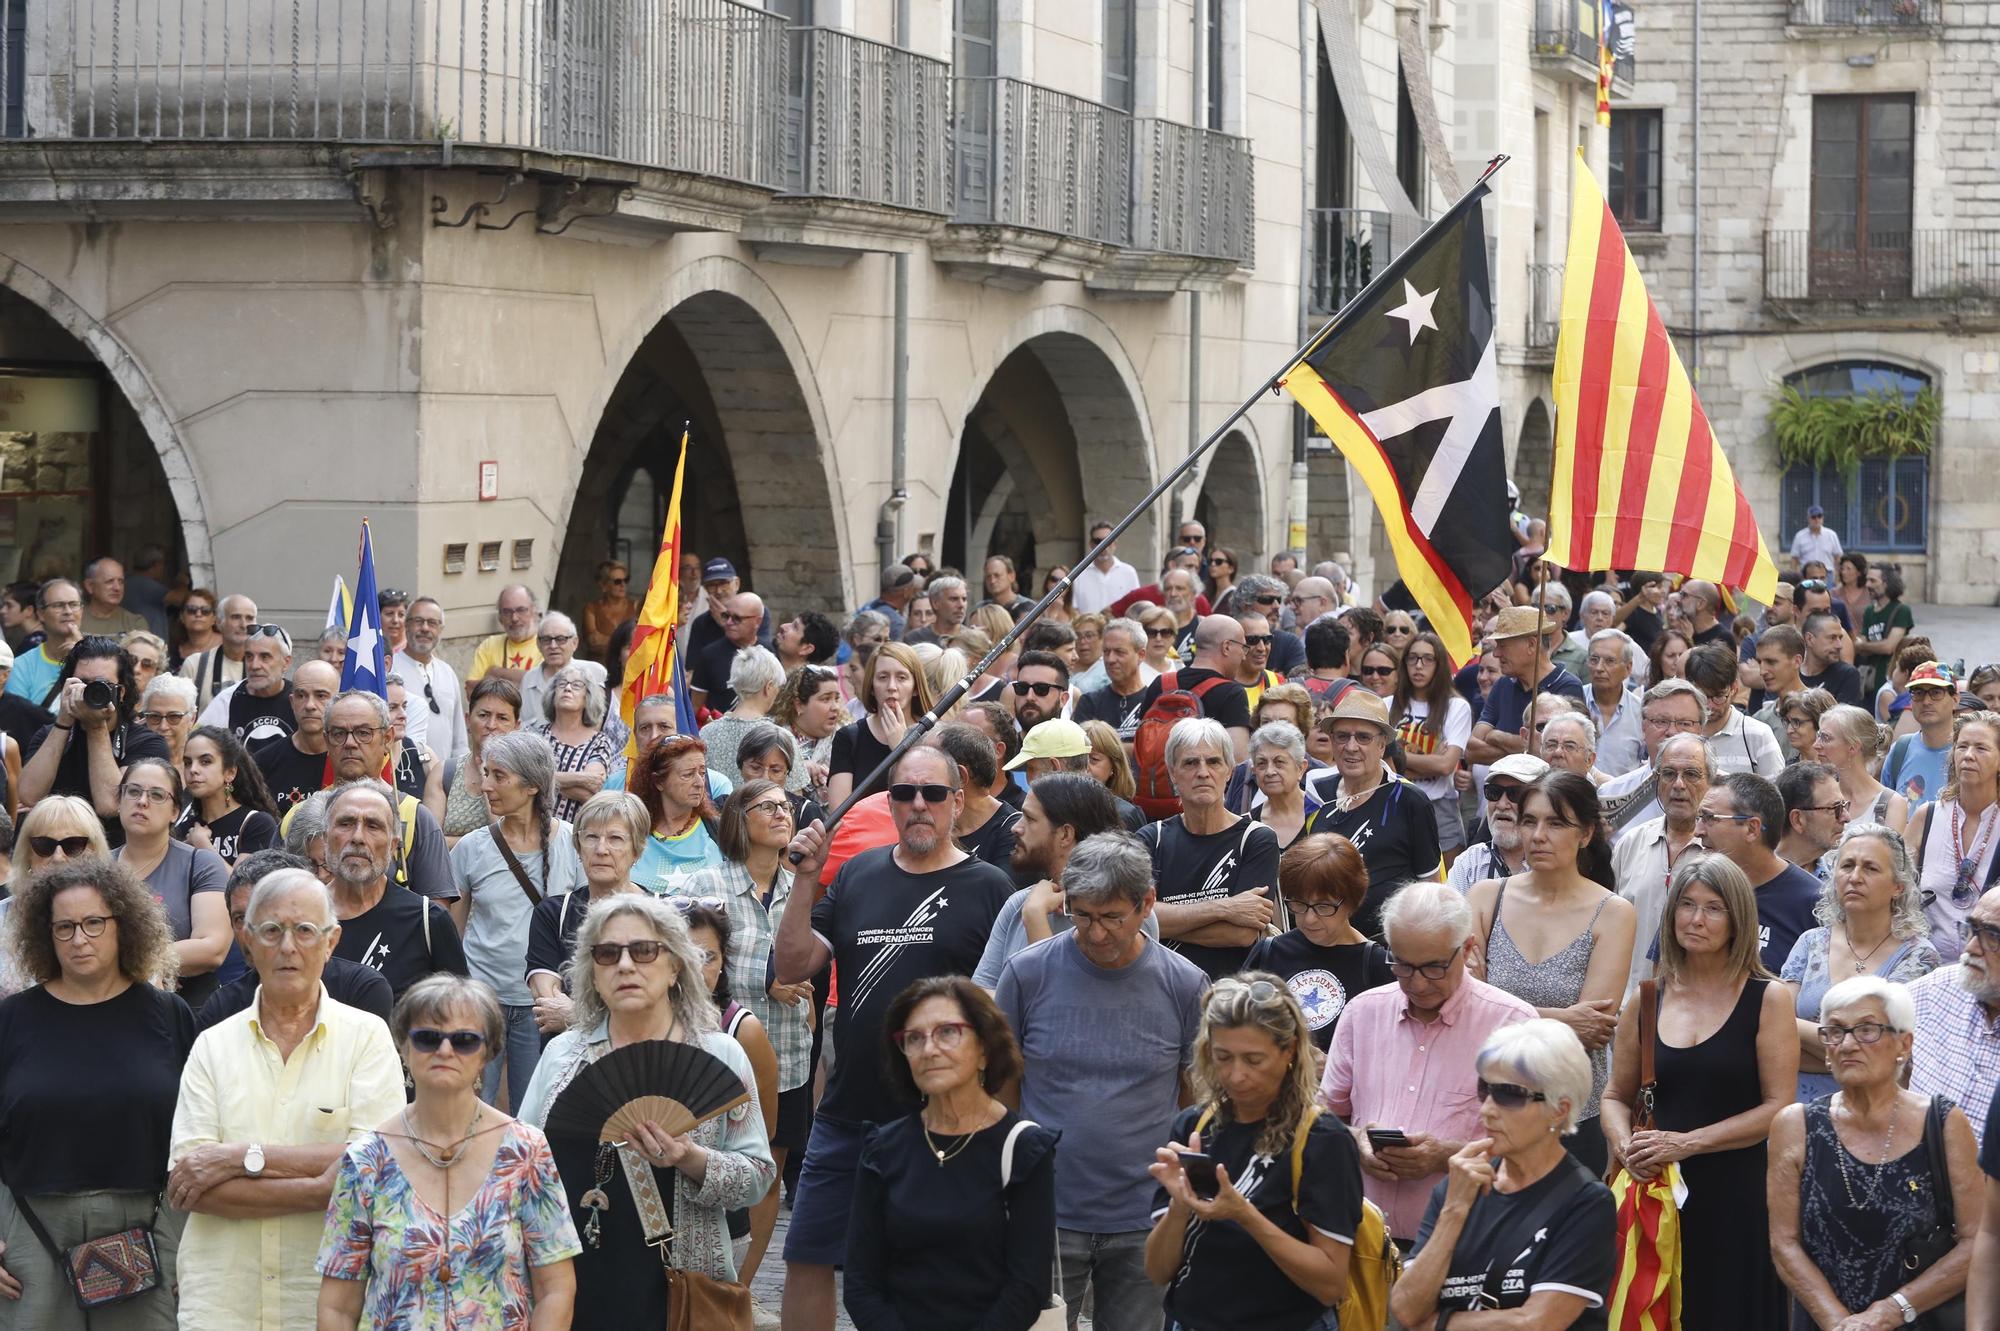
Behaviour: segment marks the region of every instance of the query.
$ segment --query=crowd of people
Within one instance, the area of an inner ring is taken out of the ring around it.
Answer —
[[[843,1304],[857,1327],[1239,1331],[1605,1327],[1665,1269],[1685,1327],[1886,1329],[1926,1318],[2000,1331],[2000,845],[2000,669],[1945,661],[1902,603],[1900,574],[1826,542],[1815,518],[1771,607],[1654,573],[1565,576],[1538,563],[1537,524],[1519,523],[1517,577],[1477,607],[1477,658],[1459,663],[1397,587],[1370,598],[1337,558],[1308,569],[1282,554],[1263,572],[1186,521],[1154,573],[1104,553],[1083,569],[1028,570],[996,554],[971,578],[919,554],[882,571],[876,597],[844,618],[765,604],[726,558],[684,558],[680,650],[699,724],[684,734],[670,694],[618,706],[639,606],[626,567],[606,561],[595,600],[563,613],[517,584],[497,598],[497,631],[451,651],[437,599],[381,591],[386,689],[341,690],[342,634],[301,650],[246,597],[168,586],[158,559],[5,589],[0,840],[9,851],[0,967],[0,1328],[618,1328],[669,1324],[830,1331]],[[679,1044],[721,1063],[742,1096],[690,1129],[649,1107],[617,1134],[579,1135],[556,1106],[600,1059]],[[785,1214],[781,1305],[749,1297]],[[994,660],[1037,590],[1062,594]],[[1638,1217],[1666,1197],[1679,1215],[1668,1239]]]

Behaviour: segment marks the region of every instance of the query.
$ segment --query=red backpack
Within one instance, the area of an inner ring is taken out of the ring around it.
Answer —
[[[1205,715],[1201,700],[1213,687],[1227,681],[1220,674],[1185,690],[1178,687],[1178,671],[1165,673],[1160,679],[1161,692],[1144,713],[1133,740],[1136,793],[1133,801],[1150,819],[1161,820],[1181,813],[1181,802],[1173,789],[1166,757],[1166,743],[1173,726],[1181,720]]]

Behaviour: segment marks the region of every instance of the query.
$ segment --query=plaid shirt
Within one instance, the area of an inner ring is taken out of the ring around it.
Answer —
[[[1944,1094],[1965,1111],[1976,1138],[1982,1142],[1987,1125],[1985,1109],[1993,1101],[1996,1080],[2000,1080],[2000,1017],[1988,1015],[1975,998],[1961,986],[1962,966],[1957,964],[1936,969],[1907,986],[1917,1012],[1910,1081],[1911,1089],[1930,1094]]]
[[[726,968],[731,996],[748,1008],[763,1024],[778,1058],[780,1092],[803,1086],[809,1078],[812,1035],[809,1025],[810,1000],[802,998],[790,1007],[780,1008],[766,993],[776,929],[791,892],[794,877],[788,869],[779,869],[768,908],[762,903],[761,892],[743,864],[725,863],[706,867],[676,878],[667,885],[667,895],[723,900],[729,921],[730,939]]]

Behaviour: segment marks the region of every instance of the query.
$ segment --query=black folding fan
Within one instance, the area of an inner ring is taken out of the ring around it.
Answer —
[[[585,1066],[551,1104],[544,1128],[546,1135],[610,1142],[630,1141],[638,1123],[651,1120],[669,1135],[679,1135],[750,1100],[750,1091],[725,1062],[695,1045],[670,1041],[647,1041],[624,1046]]]

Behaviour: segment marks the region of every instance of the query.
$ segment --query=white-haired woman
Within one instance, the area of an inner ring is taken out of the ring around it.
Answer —
[[[1362,1183],[1358,1147],[1337,1118],[1317,1108],[1315,1064],[1304,1014],[1286,982],[1267,972],[1255,971],[1217,981],[1205,999],[1191,1058],[1195,1101],[1180,1113],[1149,1171],[1159,1184],[1144,1255],[1149,1279],[1167,1287],[1165,1306],[1171,1323],[1192,1331],[1338,1331],[1338,1306],[1347,1290],[1351,1249],[1362,1216]],[[1214,1162],[1214,1189],[1183,1167],[1181,1153],[1199,1153]],[[1294,1186],[1290,1160],[1303,1164]]]
[[[1839,1091],[1828,1097],[1784,1108],[1773,1122],[1768,1190],[1772,1257],[1795,1302],[1793,1328],[1874,1331],[1904,1326],[1923,1313],[1956,1304],[1956,1319],[1925,1321],[1925,1326],[1966,1325],[1962,1301],[1984,1196],[1974,1136],[1964,1112],[1945,1099],[1901,1088],[1900,1079],[1910,1059],[1916,1015],[1908,990],[1875,975],[1847,977],[1825,992],[1817,1030]],[[1912,1259],[1909,1246],[1939,1223],[1938,1206],[1948,1198],[1957,1222],[1957,1243]],[[1943,1178],[1931,1167],[1934,1156],[1944,1161]]]
[[[556,776],[554,754],[544,737],[524,731],[492,736],[481,749],[480,786],[493,822],[460,838],[450,853],[451,873],[459,895],[448,907],[463,939],[468,971],[497,994],[504,1018],[504,1045],[488,1051],[481,1086],[482,1098],[496,1105],[504,1062],[509,1106],[519,1106],[542,1049],[526,964],[533,912],[547,899],[565,895],[586,882],[569,824],[553,815]]]
[[[1277,837],[1280,852],[1299,841],[1320,803],[1303,789],[1303,778],[1308,766],[1304,736],[1296,725],[1280,720],[1261,725],[1251,736],[1249,765],[1261,801],[1251,809],[1251,816],[1271,828]]]
[[[748,730],[768,718],[785,682],[785,673],[776,656],[763,646],[754,644],[737,651],[730,666],[728,684],[737,699],[729,711],[701,727],[699,736],[706,743],[710,768],[733,782],[737,779],[735,763],[739,742]]]
[[[1812,757],[1834,768],[1856,822],[1883,825],[1900,835],[1909,820],[1909,805],[1904,796],[1882,785],[1872,773],[1886,745],[1884,728],[1862,708],[1838,704],[1821,713],[1812,746]]]
[[[543,719],[526,729],[547,739],[554,753],[557,773],[554,817],[570,820],[582,803],[602,789],[614,757],[614,744],[604,728],[607,710],[605,689],[581,663],[572,663],[557,672],[542,700]]]
[[[184,744],[197,723],[196,688],[193,682],[176,675],[163,675],[155,677],[142,693],[135,719],[142,725],[158,734],[166,741],[176,766],[181,764]],[[10,766],[8,773],[10,791],[18,791],[18,771]]]
[[[1831,986],[1864,973],[1904,985],[1937,968],[1940,961],[1918,891],[1914,863],[1900,836],[1880,823],[1858,822],[1847,825],[1832,857],[1833,871],[1814,913],[1820,925],[1800,935],[1779,975],[1795,999],[1801,1051],[1797,1098],[1802,1105],[1833,1093],[1837,1088],[1819,1035],[1821,1002]]]
[[[626,1328],[665,1325],[670,1301],[662,1254],[651,1245],[671,1229],[670,1266],[731,1283],[736,1276],[725,1212],[754,1205],[774,1182],[775,1171],[749,1061],[739,1045],[717,1029],[717,1013],[703,976],[703,960],[672,903],[646,893],[618,894],[594,906],[582,922],[568,967],[573,989],[572,1025],[546,1048],[521,1104],[521,1120],[543,1127],[550,1107],[585,1066],[615,1049],[662,1039],[693,1044],[726,1063],[751,1093],[749,1101],[685,1134],[669,1137],[654,1122],[641,1123],[624,1145],[600,1143],[593,1137],[550,1137],[551,1147],[586,1248],[578,1259],[575,1331],[622,1331]]]
[[[1538,1018],[1501,1028],[1488,1038],[1476,1061],[1482,1135],[1454,1154],[1419,1226],[1413,1256],[1391,1294],[1391,1309],[1400,1324],[1420,1328],[1451,1325],[1453,1312],[1520,1308],[1527,1316],[1516,1324],[1546,1331],[1579,1326],[1601,1327],[1617,1263],[1616,1204],[1609,1189],[1564,1147],[1563,1137],[1576,1131],[1592,1090],[1592,1063],[1574,1032],[1556,1019]]]

